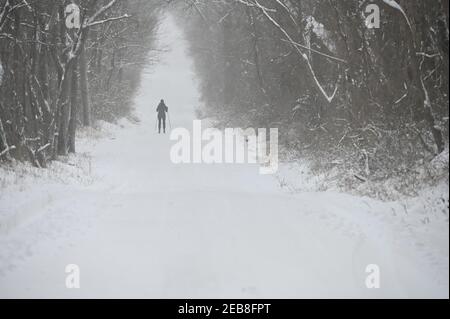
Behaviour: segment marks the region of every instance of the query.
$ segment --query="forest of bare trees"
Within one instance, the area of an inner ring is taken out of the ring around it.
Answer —
[[[179,16],[185,23],[205,105],[205,116],[214,116],[222,120],[223,125],[263,127],[279,127],[284,144],[304,157],[309,156],[329,169],[337,164],[345,168],[358,166],[360,179],[382,179],[395,174],[411,173],[410,169],[431,160],[448,146],[448,38],[448,0],[409,1],[327,0],[234,0],[212,1],[203,0],[192,2],[190,15],[186,16],[184,9]],[[380,28],[368,28],[366,24],[366,8],[373,3],[380,9]]]
[[[69,30],[65,23],[69,1],[31,0],[0,0],[0,161],[12,158],[31,161],[35,166],[46,166],[46,161],[75,151],[76,127],[80,125],[89,126],[92,118],[111,121],[128,113],[133,93],[139,84],[141,70],[152,47],[161,6],[168,6],[175,10],[178,21],[185,31],[200,82],[200,90],[204,104],[201,115],[220,119],[219,125],[246,127],[279,127],[285,149],[329,169],[337,165],[347,170],[356,168],[358,180],[383,179],[396,174],[409,174],[410,170],[430,161],[445,150],[448,143],[448,38],[448,0],[411,1],[370,0],[220,0],[115,1],[85,0],[75,1],[81,9],[81,28]],[[380,9],[380,28],[369,28],[366,20],[368,6],[374,4]]]
[[[158,1],[135,0],[131,1],[104,0],[86,0],[74,1],[79,9],[80,28],[68,28],[67,22],[71,23],[67,10],[72,1],[36,0],[0,0],[0,156],[3,161],[13,158],[31,161],[35,166],[45,167],[48,160],[75,151],[75,138],[78,125],[90,126],[94,119],[114,120],[129,113],[131,97],[139,85],[141,71],[153,46],[158,21],[157,17]]]

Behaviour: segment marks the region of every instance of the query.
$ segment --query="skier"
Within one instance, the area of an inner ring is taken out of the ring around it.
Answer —
[[[161,133],[161,126],[163,126],[163,131],[165,135],[166,131],[166,113],[168,112],[168,108],[165,104],[164,100],[162,99],[159,104],[157,108],[158,118],[158,131],[160,135]]]

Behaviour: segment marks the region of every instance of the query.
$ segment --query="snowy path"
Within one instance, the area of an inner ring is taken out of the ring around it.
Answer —
[[[0,269],[0,297],[125,297],[154,298],[241,297],[245,298],[314,297],[448,297],[448,269],[432,272],[430,266],[414,248],[406,249],[400,233],[382,217],[389,208],[378,202],[341,194],[327,193],[308,193],[293,195],[282,192],[272,176],[260,176],[255,166],[197,166],[193,165],[177,166],[170,163],[169,150],[172,144],[167,136],[155,135],[154,110],[160,98],[164,97],[171,109],[172,125],[190,128],[194,117],[193,110],[198,102],[197,91],[193,83],[190,62],[185,53],[180,33],[169,18],[163,27],[174,48],[160,65],[144,76],[141,93],[136,100],[138,113],[142,122],[117,131],[115,138],[102,140],[91,150],[94,174],[102,180],[86,187],[66,187],[64,201],[53,200],[37,209],[36,218],[0,239],[0,262],[9,265],[8,269]],[[68,264],[78,264],[81,271],[81,289],[66,289],[64,268]],[[381,271],[381,290],[368,290],[365,285],[367,264],[378,264]],[[28,237],[24,256],[7,255],[6,251],[20,245]]]

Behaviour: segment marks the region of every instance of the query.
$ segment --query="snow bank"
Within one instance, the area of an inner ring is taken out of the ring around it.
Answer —
[[[24,163],[16,161],[0,166],[0,236],[8,233],[13,229],[36,217],[34,213],[40,208],[60,199],[66,199],[68,193],[74,189],[90,186],[96,178],[92,171],[92,163],[91,152],[102,139],[115,139],[115,135],[118,129],[128,128],[134,124],[128,119],[124,118],[114,124],[103,121],[97,121],[92,127],[80,129],[77,134],[77,153],[64,157],[60,157],[55,161],[49,162],[47,169],[33,167],[30,163]]]
[[[417,269],[433,275],[435,280],[441,284],[443,288],[448,287],[449,277],[448,273],[449,257],[449,195],[448,172],[448,151],[442,154],[426,167],[423,174],[428,176],[427,180],[433,179],[434,183],[428,184],[417,190],[417,196],[406,196],[397,191],[395,186],[396,180],[390,180],[368,186],[371,182],[362,183],[350,191],[341,186],[338,180],[341,176],[336,171],[314,175],[307,162],[298,161],[281,164],[277,178],[281,187],[288,192],[305,197],[311,198],[311,192],[318,194],[324,192],[329,194],[328,200],[336,196],[336,210],[332,212],[317,212],[317,218],[334,219],[339,221],[348,234],[355,234],[355,229],[367,236],[372,236],[372,241],[387,240],[383,245],[394,253],[386,258],[393,259],[415,257]],[[379,193],[390,192],[396,200],[384,200],[376,199],[376,189],[385,188]],[[343,210],[342,203],[342,196],[349,196],[349,192],[353,194],[349,199],[349,203]],[[414,275],[410,274],[411,278],[404,278],[405,282],[420,275]],[[364,202],[366,206],[358,207],[360,202]],[[361,200],[356,201],[354,196],[358,196]],[[414,265],[404,265],[405,269]],[[403,263],[399,260],[396,264]]]

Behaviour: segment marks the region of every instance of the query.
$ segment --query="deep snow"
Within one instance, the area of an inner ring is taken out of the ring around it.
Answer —
[[[83,137],[80,147],[81,155],[69,160],[81,161],[80,168],[70,169],[66,180],[60,181],[50,175],[30,177],[29,171],[16,181],[5,169],[0,170],[0,176],[3,180],[0,201],[0,297],[63,297],[211,298],[350,297],[370,298],[387,297],[449,297],[448,261],[448,216],[430,215],[427,224],[414,216],[399,203],[389,203],[333,192],[286,192],[273,176],[262,176],[255,165],[175,165],[170,162],[169,153],[172,143],[167,136],[155,134],[155,109],[159,100],[164,97],[170,109],[172,126],[191,128],[199,98],[191,65],[181,33],[169,16],[162,26],[165,42],[160,44],[171,48],[160,64],[144,73],[140,92],[136,99],[136,115],[142,120],[137,125],[123,119],[121,126],[107,129],[110,135],[94,140]],[[381,289],[367,289],[365,269],[368,264],[378,264],[381,271]],[[69,264],[78,264],[81,271],[81,289],[67,289],[65,267]],[[293,171],[284,167],[280,173],[292,177]]]

